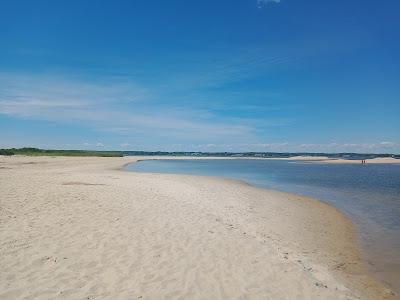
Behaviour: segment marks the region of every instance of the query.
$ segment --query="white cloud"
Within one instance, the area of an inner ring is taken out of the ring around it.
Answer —
[[[259,8],[260,8],[270,3],[274,3],[277,4],[281,2],[281,0],[257,0],[257,4]]]
[[[399,153],[400,149],[400,143],[389,142],[379,143],[337,143],[335,142],[322,144],[318,143],[299,143],[277,142],[275,143],[248,143],[226,144],[201,144],[193,145],[192,150],[210,152],[224,151],[245,152],[318,152],[331,153],[348,152],[365,153],[378,153],[380,152]]]
[[[56,108],[81,108],[113,102],[116,103],[127,103],[141,100],[147,94],[146,90],[136,85],[134,82],[119,78],[112,78],[104,79],[105,82],[92,82],[74,77],[62,77],[52,74],[45,75],[27,74],[0,73],[0,101],[1,113],[5,110],[20,112],[24,114],[28,114],[30,109],[37,110]],[[25,112],[22,108],[26,108]]]
[[[0,73],[0,113],[16,118],[51,121],[59,123],[72,124],[113,136],[118,141],[112,144],[102,136],[95,137],[106,143],[107,147],[118,145],[124,148],[135,148],[123,141],[135,141],[135,147],[146,147],[150,145],[154,148],[205,151],[249,151],[294,152],[300,151],[311,152],[377,152],[400,153],[400,141],[378,141],[369,143],[337,142],[321,144],[315,143],[263,142],[261,138],[263,129],[289,125],[293,121],[289,119],[258,118],[238,118],[228,114],[216,115],[213,109],[177,106],[179,102],[168,99],[168,107],[162,101],[156,102],[151,98],[152,92],[133,81],[123,78],[109,78],[94,82],[86,79],[49,75],[5,74]],[[86,148],[92,146],[105,148],[105,144],[80,136],[77,132],[77,138],[88,142],[80,144]],[[252,106],[249,111],[261,109]],[[240,112],[245,109],[239,105]]]
[[[224,139],[241,138],[250,136],[254,137],[255,129],[251,120],[227,118],[217,118],[208,111],[200,111],[189,108],[182,108],[170,106],[163,107],[148,100],[149,94],[148,90],[129,80],[118,78],[110,78],[99,83],[95,83],[77,78],[69,78],[52,75],[0,74],[0,113],[19,118],[53,121],[64,123],[79,124],[100,131],[112,132],[124,135],[147,137],[148,139],[155,138],[196,139],[219,140]]]
[[[381,144],[379,145],[384,146],[388,146],[389,147],[397,145],[396,144],[392,142],[384,141],[379,143]]]
[[[308,144],[302,144],[298,146],[305,151],[320,152],[350,152],[365,153],[369,153],[386,152],[386,151],[394,153],[400,151],[400,144],[392,142],[378,142],[374,143],[338,143],[316,144],[312,143]]]

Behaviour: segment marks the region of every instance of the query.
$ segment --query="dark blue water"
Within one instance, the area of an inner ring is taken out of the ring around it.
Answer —
[[[298,161],[268,160],[247,160],[243,159],[227,160],[203,159],[205,160],[148,160],[129,165],[128,170],[139,172],[186,174],[215,176],[219,176],[243,180],[255,186],[283,191],[317,198],[337,208],[348,216],[358,228],[366,258],[375,273],[393,286],[393,276],[398,277],[397,283],[400,284],[400,165],[386,164],[338,164],[306,163]]]

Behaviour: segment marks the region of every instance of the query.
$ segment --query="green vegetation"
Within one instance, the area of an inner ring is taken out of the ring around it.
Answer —
[[[17,148],[5,149],[0,149],[0,155],[16,155],[39,156],[88,156],[109,157],[121,157],[123,156],[122,152],[114,151],[97,151],[75,150],[47,150],[35,148],[28,148],[24,147],[26,148],[22,148],[16,149]]]
[[[6,156],[14,155],[14,152],[12,150],[8,149],[0,149],[0,155],[8,155]]]

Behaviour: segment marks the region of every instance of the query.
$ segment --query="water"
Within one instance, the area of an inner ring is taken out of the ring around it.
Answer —
[[[331,164],[298,162],[278,160],[248,160],[244,159],[226,160],[203,159],[205,160],[148,160],[129,165],[128,170],[138,172],[167,173],[218,176],[243,180],[255,186],[314,197],[332,205],[347,215],[357,227],[367,263],[375,275],[394,289],[400,288],[400,165],[382,164]]]

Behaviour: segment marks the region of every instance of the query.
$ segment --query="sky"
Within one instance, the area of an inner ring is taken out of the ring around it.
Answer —
[[[33,1],[5,0],[0,2],[0,147],[20,147],[27,146],[56,149],[196,151],[232,151],[400,153],[400,0],[373,1],[369,0],[281,0],[123,1],[37,0]]]

